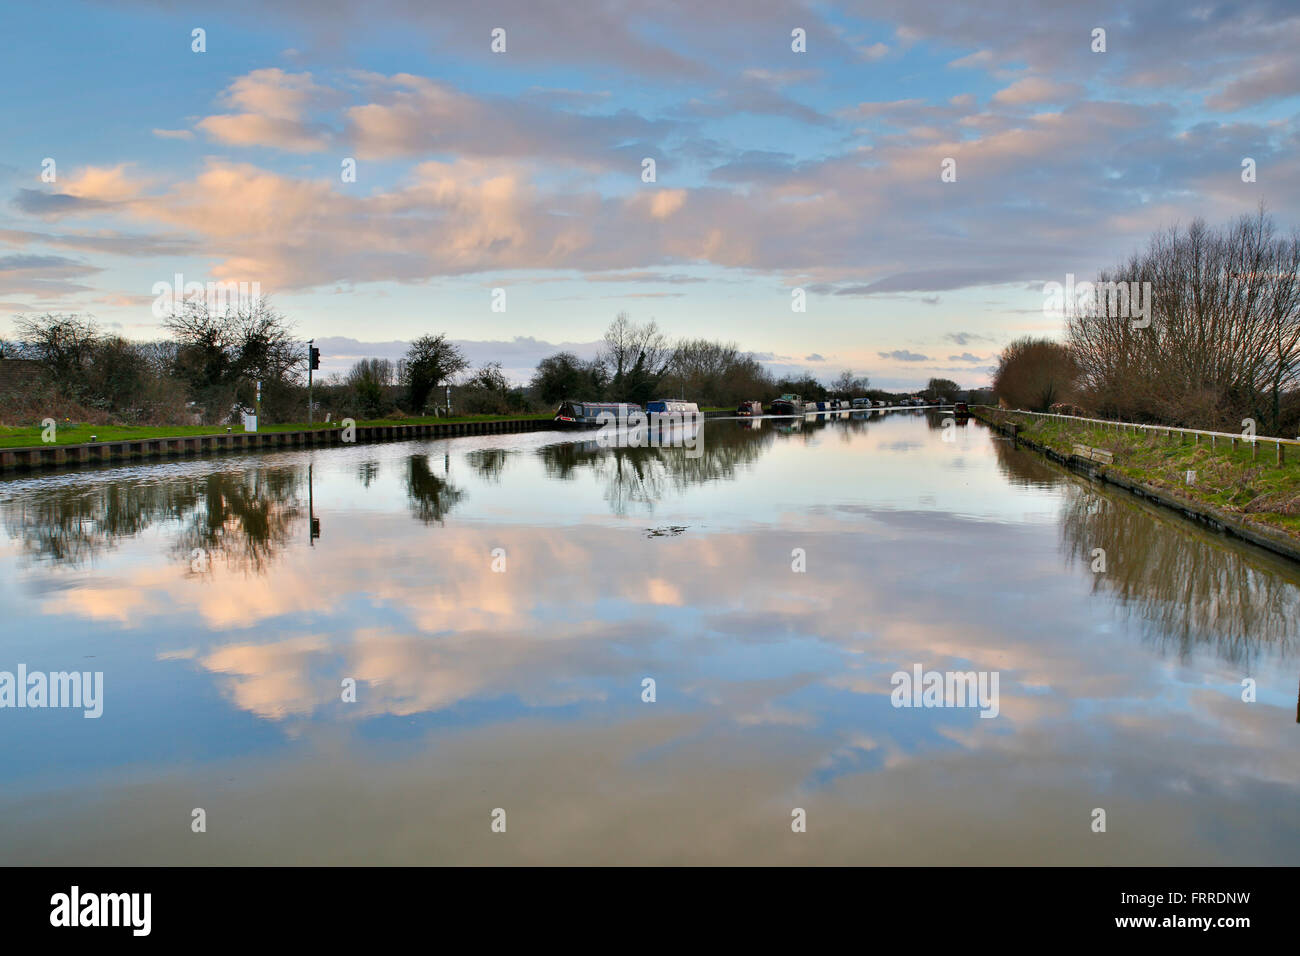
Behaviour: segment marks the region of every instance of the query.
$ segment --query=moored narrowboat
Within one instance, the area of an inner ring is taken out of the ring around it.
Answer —
[[[740,404],[736,411],[737,415],[743,417],[750,417],[761,416],[763,413],[762,403],[758,401],[745,401]]]
[[[623,403],[564,401],[559,407],[554,417],[555,423],[561,427],[588,428],[599,427],[608,422],[609,418],[601,419],[601,414],[612,415],[615,421],[625,420],[632,412],[641,412],[640,405]]]
[[[699,415],[698,403],[681,400],[657,400],[646,403],[646,415],[656,414]]]
[[[769,412],[774,415],[788,415],[799,414],[804,411],[804,403],[798,394],[785,393],[779,398],[772,401]]]

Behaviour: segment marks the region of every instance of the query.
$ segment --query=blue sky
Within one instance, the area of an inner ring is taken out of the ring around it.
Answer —
[[[827,379],[848,367],[885,387],[913,387],[935,374],[981,385],[1001,344],[1024,333],[1060,334],[1059,319],[1043,315],[1042,283],[1091,274],[1125,257],[1156,230],[1201,216],[1220,222],[1265,203],[1284,228],[1296,226],[1300,15],[1294,4],[1078,3],[993,0],[971,10],[948,3],[661,2],[283,3],[271,8],[235,0],[225,4],[73,3],[7,8],[0,70],[9,94],[0,105],[0,336],[16,312],[87,311],[128,338],[156,337],[152,285],[173,278],[258,282],[302,335],[324,341],[327,372],[365,355],[394,355],[416,334],[446,331],[478,362],[500,359],[517,379],[562,343],[587,354],[616,312],[656,322],[670,335],[732,339],[782,371],[799,369]],[[807,313],[790,311],[794,288],[807,290]],[[1257,182],[1241,182],[1242,158],[1256,160]],[[506,30],[506,52],[491,53],[491,30]],[[943,159],[956,160],[956,182],[939,181]],[[490,310],[492,288],[506,289],[506,311]],[[343,159],[356,159],[356,182],[340,181]],[[792,29],[807,31],[806,53],[791,50]],[[643,157],[657,162],[655,183],[641,181]],[[206,52],[192,52],[192,29],[206,30]],[[1106,52],[1091,50],[1096,27],[1106,29]],[[56,180],[42,181],[44,159],[55,160]]]

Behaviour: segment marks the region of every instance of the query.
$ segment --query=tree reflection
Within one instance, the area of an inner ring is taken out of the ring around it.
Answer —
[[[496,448],[474,450],[466,454],[466,461],[479,477],[494,483],[499,482],[507,460],[514,452],[508,449]]]
[[[1062,541],[1072,564],[1081,561],[1091,572],[1095,548],[1105,550],[1106,571],[1093,573],[1094,589],[1112,592],[1122,615],[1139,618],[1149,639],[1184,658],[1198,648],[1209,647],[1227,661],[1249,667],[1260,652],[1288,656],[1294,651],[1300,609],[1300,573],[1286,562],[1250,548],[1142,502],[1099,489],[1069,485],[1062,511]]]
[[[595,439],[563,442],[538,449],[548,477],[571,481],[579,471],[591,471],[606,483],[602,494],[614,514],[623,515],[636,508],[648,512],[669,492],[680,492],[693,485],[735,479],[740,469],[758,459],[778,441],[814,442],[823,430],[832,429],[846,437],[866,431],[873,422],[869,414],[844,411],[762,421],[713,421],[700,426],[697,450],[671,445],[664,447],[621,447],[603,444]]]
[[[2,505],[7,532],[20,541],[25,555],[36,560],[79,567],[125,538],[140,534],[157,524],[171,524],[178,528],[170,549],[190,564],[193,549],[203,549],[198,568],[224,557],[231,566],[257,572],[290,540],[296,520],[303,514],[297,493],[306,473],[300,467],[276,467],[237,472],[218,472],[199,477],[169,476],[157,481],[136,479],[93,485],[72,484],[6,500]]]
[[[741,467],[756,460],[779,436],[775,430],[735,426],[735,422],[704,424],[697,435],[698,446],[694,449],[671,445],[660,447],[610,447],[595,440],[571,441],[542,447],[538,450],[548,477],[571,481],[581,471],[591,472],[604,482],[603,496],[614,514],[624,515],[635,509],[652,512],[656,503],[670,491],[681,492],[690,486],[718,480],[733,480]]]
[[[430,467],[427,455],[413,455],[408,459],[407,480],[407,492],[412,514],[424,523],[442,522],[446,514],[465,497],[464,493],[450,484],[448,480],[435,474]]]
[[[1052,488],[1067,480],[1067,474],[1037,452],[1016,444],[989,430],[988,437],[993,446],[1000,471],[1014,485],[1031,488]]]
[[[113,547],[119,538],[137,535],[159,520],[178,518],[195,507],[198,495],[192,483],[172,481],[156,483],[115,483],[93,487],[71,486],[42,490],[39,494],[6,500],[3,505],[6,528],[10,536],[20,541],[24,554],[31,558],[62,564],[79,565],[89,562],[101,551]]]
[[[187,560],[195,549],[203,549],[207,562],[223,558],[228,568],[260,574],[294,536],[297,524],[306,512],[298,492],[305,482],[305,469],[297,466],[262,469],[235,473],[215,473],[198,480],[200,503],[183,517],[183,527],[174,547]]]

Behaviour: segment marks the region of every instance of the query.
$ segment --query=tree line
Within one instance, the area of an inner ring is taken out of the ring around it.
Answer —
[[[1197,219],[1185,228],[1171,227],[1152,236],[1146,248],[1122,263],[1099,273],[1097,284],[1150,284],[1150,312],[1140,322],[1109,307],[1075,310],[1067,317],[1063,341],[1031,337],[1014,341],[1001,353],[993,390],[1004,405],[1034,410],[1069,407],[1098,417],[1226,431],[1241,431],[1243,419],[1253,419],[1261,433],[1294,435],[1300,427],[1300,231],[1283,236],[1263,208],[1217,228]]]
[[[264,297],[217,311],[198,299],[185,302],[162,323],[170,338],[153,342],[132,342],[101,327],[91,316],[55,314],[17,317],[18,342],[0,342],[0,357],[32,359],[44,372],[40,384],[0,396],[0,407],[13,424],[52,416],[96,423],[169,424],[218,424],[238,420],[241,411],[259,407],[264,422],[302,421],[306,416],[307,349],[294,335],[292,323]],[[595,357],[586,360],[564,350],[541,359],[527,385],[511,384],[498,361],[473,368],[461,349],[444,334],[419,336],[401,359],[364,358],[345,373],[335,373],[313,382],[312,396],[323,417],[369,419],[446,413],[448,405],[455,414],[511,414],[549,411],[565,399],[646,403],[656,398],[683,397],[705,407],[734,407],[743,401],[764,401],[788,391],[810,400],[864,397],[890,400],[897,395],[870,387],[870,380],[847,369],[827,384],[810,375],[778,377],[735,343],[696,338],[673,341],[652,321],[640,324],[621,312],[607,328]],[[932,379],[922,395],[950,400],[964,394],[955,381]]]

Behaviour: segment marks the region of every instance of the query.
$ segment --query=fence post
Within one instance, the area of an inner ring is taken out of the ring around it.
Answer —
[[[1275,444],[1277,451],[1276,457],[1277,461],[1276,462],[1278,466],[1282,466],[1284,462],[1284,449],[1282,441],[1277,441]]]

